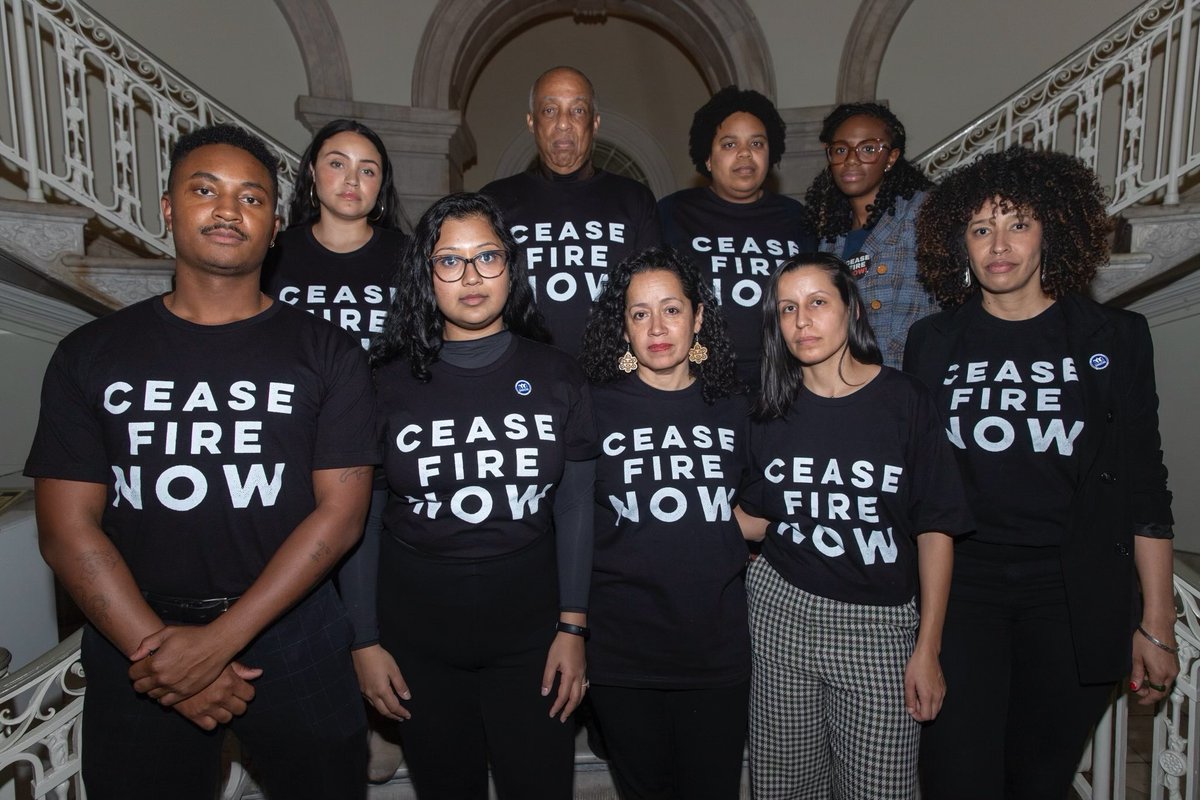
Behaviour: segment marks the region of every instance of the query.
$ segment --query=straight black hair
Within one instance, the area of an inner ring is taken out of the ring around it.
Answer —
[[[760,421],[785,417],[803,382],[802,364],[790,353],[780,327],[778,286],[782,277],[790,272],[803,267],[814,267],[825,271],[849,311],[847,321],[847,341],[850,355],[860,363],[878,365],[884,363],[881,352],[869,323],[867,310],[850,269],[840,258],[828,253],[802,253],[790,258],[778,267],[766,289],[763,300],[762,357],[760,368],[761,390],[754,414]]]

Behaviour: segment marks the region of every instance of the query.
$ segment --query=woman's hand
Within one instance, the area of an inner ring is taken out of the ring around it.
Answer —
[[[400,699],[411,700],[411,693],[392,655],[379,645],[375,644],[352,651],[353,664],[357,675],[362,695],[378,713],[392,720],[401,721],[411,718],[411,713],[400,703]]]
[[[928,648],[916,648],[906,666],[904,679],[906,711],[918,722],[925,722],[933,720],[941,709],[946,693],[946,686],[937,654]]]
[[[762,541],[765,537],[769,523],[766,519],[753,516],[742,510],[740,506],[735,506],[734,514],[744,539],[753,542]]]
[[[1170,693],[1172,685],[1179,671],[1178,655],[1167,651],[1156,645],[1140,632],[1135,630],[1132,639],[1132,667],[1130,675],[1130,691],[1139,697],[1139,704],[1146,705],[1156,703],[1164,698]],[[1143,621],[1142,626],[1152,635],[1170,647],[1177,647],[1173,630],[1168,626],[1161,626],[1157,629],[1150,627]]]
[[[565,722],[582,701],[586,688],[586,665],[584,639],[579,635],[558,632],[550,647],[542,680],[541,693],[543,697],[549,696],[553,686],[555,675],[559,675],[559,685],[557,694],[548,715],[553,718],[561,711],[560,722]]]

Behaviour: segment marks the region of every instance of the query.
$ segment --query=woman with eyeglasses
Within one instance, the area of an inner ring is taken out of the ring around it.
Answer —
[[[574,359],[543,342],[549,338],[518,259],[517,247],[493,202],[480,194],[455,194],[435,202],[419,221],[396,278],[396,294],[383,330],[370,349],[385,444],[384,471],[389,484],[378,570],[379,645],[359,651],[355,663],[366,693],[378,710],[398,721],[413,784],[421,800],[486,800],[489,764],[499,798],[565,800],[572,795],[575,728],[565,724],[587,689],[584,658],[592,544],[592,494],[597,446],[588,387]]]
[[[848,264],[857,283],[886,366],[900,368],[909,326],[934,310],[931,297],[917,279],[915,218],[931,182],[904,158],[905,128],[889,109],[874,103],[840,104],[823,122],[819,140],[826,146],[828,167],[815,178],[805,197],[821,250],[838,256]]]

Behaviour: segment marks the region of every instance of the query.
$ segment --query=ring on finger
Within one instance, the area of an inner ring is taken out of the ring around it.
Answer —
[[[1166,692],[1168,686],[1164,685],[1159,685],[1154,683],[1147,679],[1146,682],[1146,686],[1151,689],[1155,691],[1162,692]]]
[[[585,691],[586,690],[591,687],[590,686],[590,680],[586,679],[584,679],[582,683],[582,687]]]

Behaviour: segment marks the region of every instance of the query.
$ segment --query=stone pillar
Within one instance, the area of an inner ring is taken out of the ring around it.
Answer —
[[[836,106],[830,105],[804,107],[780,108],[779,112],[787,127],[784,154],[777,168],[780,192],[801,201],[811,182],[827,163],[824,147],[818,139],[822,121]]]
[[[393,166],[396,188],[409,223],[414,225],[430,204],[446,194],[462,190],[463,168],[475,158],[476,145],[460,111],[341,100],[300,95],[296,102],[296,117],[312,133],[334,119],[343,118],[355,119],[373,129],[383,141]]]

